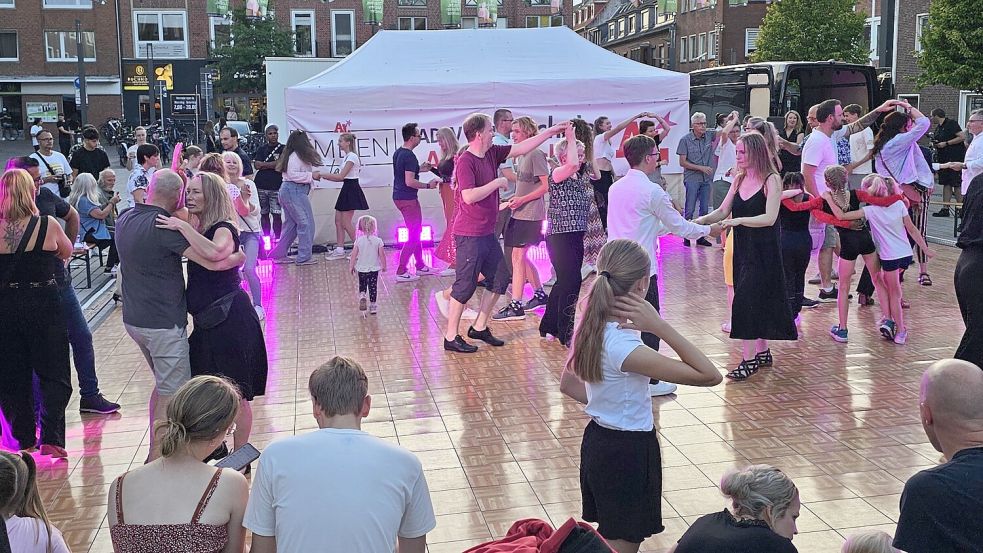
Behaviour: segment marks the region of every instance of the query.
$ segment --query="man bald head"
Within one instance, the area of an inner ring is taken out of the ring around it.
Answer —
[[[935,448],[951,458],[953,454],[968,447],[979,447],[983,444],[983,370],[974,364],[962,360],[949,359],[935,362],[924,373],[921,381],[920,398],[920,407],[922,423],[928,437]]]
[[[177,172],[167,169],[154,172],[149,188],[149,198],[148,203],[164,209],[172,214],[180,208],[182,203],[184,186],[184,180]]]

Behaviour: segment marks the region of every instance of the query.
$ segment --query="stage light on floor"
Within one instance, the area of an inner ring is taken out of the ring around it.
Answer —
[[[433,231],[431,225],[425,225],[421,227],[420,237],[420,241],[425,243],[433,241]],[[408,242],[409,232],[405,226],[399,226],[397,229],[397,244],[403,244]]]
[[[264,251],[270,251],[272,248],[272,243],[271,238],[267,235],[263,235],[262,238],[263,245]]]

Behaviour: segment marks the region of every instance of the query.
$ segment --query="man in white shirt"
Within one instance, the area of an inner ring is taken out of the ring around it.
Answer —
[[[951,162],[943,164],[944,168],[962,171],[961,191],[964,198],[969,188],[970,182],[977,176],[983,173],[983,141],[980,136],[983,132],[983,109],[977,109],[971,113],[966,125],[966,130],[972,135],[973,139],[967,149],[963,162]]]
[[[868,127],[859,132],[851,134],[848,139],[851,153],[851,163],[845,167],[849,176],[849,190],[859,189],[863,179],[872,172],[872,162],[874,142],[874,132]],[[855,123],[864,115],[862,107],[857,104],[851,104],[843,108],[843,116],[845,123],[850,124]]]
[[[367,378],[362,368],[350,358],[335,357],[311,373],[309,386],[319,430],[273,441],[262,453],[242,525],[253,532],[252,553],[335,551],[350,553],[397,552],[403,553],[425,553],[426,534],[435,528],[436,522],[422,465],[415,455],[401,447],[361,431],[361,420],[368,415],[371,405]]]
[[[805,181],[806,191],[814,197],[821,196],[827,189],[824,174],[827,167],[837,164],[835,141],[861,131],[876,121],[880,114],[890,111],[899,101],[889,100],[852,124],[844,125],[843,110],[839,100],[829,99],[816,106],[815,118],[817,125],[806,141],[802,151],[802,171]],[[833,225],[825,225],[824,238],[818,258],[821,289],[819,295],[819,302],[836,302],[838,291],[832,284],[832,263],[835,249],[838,249],[838,235]],[[813,112],[810,110],[810,124]]]
[[[648,252],[651,259],[650,280],[646,300],[659,310],[658,279],[659,234],[667,233],[675,234],[685,239],[699,239],[708,235],[718,237],[722,228],[718,223],[712,226],[696,224],[687,220],[674,208],[670,197],[659,185],[651,182],[647,175],[657,167],[659,156],[658,147],[653,139],[644,135],[638,135],[625,142],[623,150],[626,159],[631,167],[627,174],[615,182],[609,190],[608,203],[609,209],[608,240],[627,239],[636,241]],[[651,395],[665,395],[675,391],[675,384],[653,382],[650,388]],[[656,351],[659,347],[659,337],[649,333],[642,333],[642,342]]]
[[[65,156],[60,152],[53,150],[54,142],[53,134],[47,130],[43,130],[36,134],[39,146],[39,150],[30,155],[39,161],[41,178],[43,183],[41,187],[47,189],[59,196],[59,185],[63,180],[66,187],[71,185],[69,177],[71,170],[69,162]]]
[[[741,133],[741,127],[737,124],[738,120],[735,116],[725,120],[724,125],[717,134],[718,140],[715,152],[717,160],[712,189],[712,209],[717,209],[725,198],[733,181],[736,164],[736,142]]]

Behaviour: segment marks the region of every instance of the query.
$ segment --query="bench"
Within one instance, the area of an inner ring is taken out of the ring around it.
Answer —
[[[103,260],[102,251],[89,245],[84,243],[76,243],[72,254],[69,261],[68,268],[69,273],[71,273],[73,263],[77,261],[83,263],[85,267],[86,283],[84,290],[92,287],[92,275],[91,264],[93,259],[92,250],[97,249],[98,253],[99,266],[103,266]]]
[[[928,205],[935,206],[939,206],[943,208],[950,209],[953,213],[953,238],[958,237],[958,232],[960,221],[962,217],[962,202],[951,201],[947,202],[943,201],[931,200]]]

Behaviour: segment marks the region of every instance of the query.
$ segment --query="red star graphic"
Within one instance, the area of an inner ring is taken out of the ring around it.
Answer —
[[[670,129],[678,124],[678,123],[672,121],[671,118],[671,111],[666,113],[663,117]]]

